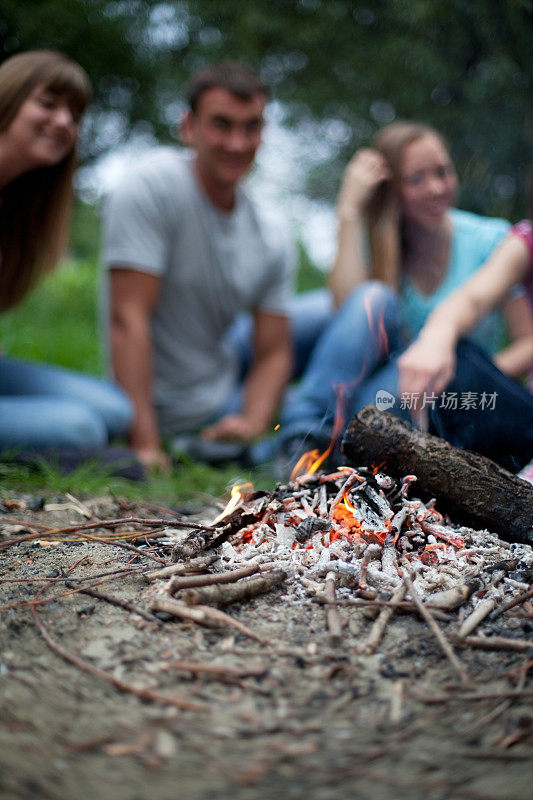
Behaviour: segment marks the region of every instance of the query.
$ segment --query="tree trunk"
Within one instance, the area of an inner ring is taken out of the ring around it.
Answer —
[[[420,432],[389,413],[382,412],[369,405],[353,418],[345,434],[342,444],[342,451],[355,465],[378,466],[393,477],[400,478],[407,474],[415,474],[420,486],[463,522],[475,528],[486,528],[495,532],[505,540],[533,544],[533,487],[485,457],[454,447],[438,437]]]

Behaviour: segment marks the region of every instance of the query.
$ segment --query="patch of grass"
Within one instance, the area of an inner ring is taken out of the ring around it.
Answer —
[[[70,493],[81,499],[109,494],[124,497],[133,501],[149,501],[172,507],[186,502],[201,505],[202,497],[226,497],[231,486],[250,481],[258,488],[272,487],[272,479],[262,470],[245,470],[237,465],[231,464],[216,469],[200,463],[186,462],[174,466],[171,474],[153,473],[142,483],[112,476],[104,469],[90,462],[86,462],[68,475],[61,474],[53,465],[43,461],[37,468],[13,463],[0,463],[0,481],[2,486],[0,497],[7,497],[12,492],[53,495]]]
[[[296,286],[296,292],[301,293],[324,287],[326,283],[326,276],[324,272],[316,266],[310,257],[302,242],[298,241],[298,264]]]
[[[0,317],[0,343],[3,351],[12,356],[37,360],[95,374],[102,374],[102,361],[97,306],[98,268],[94,262],[67,260],[52,274],[47,277],[20,305]]]

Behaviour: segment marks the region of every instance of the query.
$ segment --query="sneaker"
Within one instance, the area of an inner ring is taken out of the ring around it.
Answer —
[[[319,456],[323,454],[329,447],[329,439],[308,434],[303,436],[296,436],[284,442],[274,463],[274,472],[276,479],[282,482],[289,481],[296,467],[299,467],[295,477],[306,473]],[[322,471],[327,470],[331,465],[331,455],[330,453],[318,468]]]
[[[244,467],[252,466],[249,446],[244,443],[234,441],[210,440],[194,435],[183,435],[175,438],[171,441],[169,449],[172,457],[178,461],[183,455],[190,459],[216,466],[231,462],[236,463]]]
[[[21,451],[10,456],[4,453],[2,455],[2,461],[18,463],[38,470],[44,462],[50,465],[66,476],[85,464],[92,464],[98,469],[104,470],[108,476],[119,477],[134,481],[143,481],[146,477],[146,470],[129,448],[118,446],[103,446],[101,447],[82,448],[66,447],[53,447]]]

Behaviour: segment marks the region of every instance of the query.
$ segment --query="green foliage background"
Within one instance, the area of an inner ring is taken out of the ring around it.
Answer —
[[[59,49],[83,65],[94,83],[94,101],[84,124],[81,157],[86,164],[125,141],[132,133],[171,142],[176,136],[176,121],[184,108],[184,87],[191,72],[209,62],[227,58],[246,61],[256,67],[285,111],[285,119],[306,143],[316,147],[317,158],[304,191],[316,197],[334,199],[343,166],[356,148],[367,143],[382,124],[402,116],[434,124],[447,137],[462,180],[462,207],[515,220],[524,214],[524,185],[532,160],[533,0],[246,0],[151,0],[0,0],[0,61],[17,52],[37,48]],[[72,258],[16,309],[0,318],[0,341],[6,352],[101,373],[97,310],[98,217],[94,209],[79,203],[72,222]],[[147,486],[127,489],[97,473],[91,485],[85,470],[65,480],[48,467],[48,477],[34,476],[10,465],[0,465],[0,476],[5,485],[33,488],[45,485],[55,491],[99,491],[101,487],[147,496],[188,497],[199,489],[220,495],[226,485],[244,477],[230,467],[224,472],[193,464],[179,466],[170,476],[152,476]],[[323,277],[301,250],[300,289],[322,284]],[[323,157],[325,143],[330,157]]]
[[[84,139],[84,157],[90,160],[131,134],[152,132],[162,139],[172,140],[183,96],[184,82],[191,71],[210,61],[225,58],[245,60],[258,68],[286,109],[289,122],[305,136],[327,141],[332,151],[332,163],[322,164],[312,173],[308,190],[318,196],[333,198],[342,167],[351,152],[370,138],[375,130],[394,116],[430,121],[448,137],[462,180],[462,205],[472,210],[515,218],[523,213],[524,180],[531,161],[533,126],[531,98],[533,82],[533,0],[315,0],[187,0],[160,2],[129,0],[0,0],[0,58],[35,46],[61,49],[85,66],[95,84],[95,100]]]

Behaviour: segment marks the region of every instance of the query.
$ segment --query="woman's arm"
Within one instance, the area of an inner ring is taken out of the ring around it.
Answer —
[[[338,233],[337,255],[329,279],[329,285],[336,306],[340,306],[350,292],[366,278],[367,269],[361,258],[364,225],[363,220],[365,206],[379,184],[390,177],[390,171],[384,158],[378,151],[370,149],[360,149],[353,157],[346,168],[337,203]]]
[[[458,340],[472,329],[484,315],[502,303],[511,287],[525,278],[529,270],[529,253],[525,244],[517,237],[509,236],[497,249],[483,266],[460,288],[453,293],[432,312],[418,337],[399,359],[399,393],[433,392],[439,394],[455,374],[455,350]]]
[[[503,309],[511,342],[507,347],[494,356],[493,361],[500,370],[509,376],[517,380],[521,379],[530,371],[533,364],[533,318],[531,305],[526,297],[522,296],[507,301],[504,305]]]

